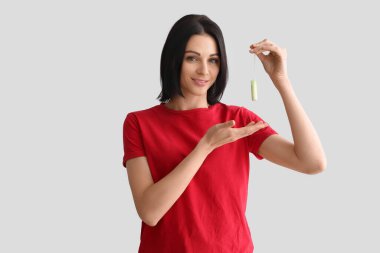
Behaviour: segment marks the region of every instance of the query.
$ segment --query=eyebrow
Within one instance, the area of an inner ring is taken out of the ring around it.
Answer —
[[[188,51],[185,51],[185,53],[194,53],[200,56],[200,53],[190,50],[186,50]],[[213,55],[219,56],[219,54],[217,53],[213,53],[215,54],[210,54],[210,56],[215,56]]]

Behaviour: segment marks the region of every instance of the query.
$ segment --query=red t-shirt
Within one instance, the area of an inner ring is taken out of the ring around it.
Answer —
[[[269,126],[249,136],[219,147],[209,154],[181,196],[156,225],[152,227],[142,222],[139,253],[184,253],[188,252],[203,253],[221,252],[236,253],[252,253],[254,247],[252,242],[250,230],[245,215],[247,199],[249,174],[249,152],[253,153],[258,159],[264,159],[257,153],[261,144],[268,136],[278,133]],[[128,113],[123,126],[124,153],[123,162],[124,167],[128,159],[142,156],[146,157],[154,182],[158,181],[175,168],[194,148],[210,127],[216,124],[235,119],[235,127],[242,127],[253,121],[257,122],[262,119],[254,113],[244,107],[230,106],[220,102],[206,108],[202,108],[180,111],[169,109],[162,103],[149,109]]]

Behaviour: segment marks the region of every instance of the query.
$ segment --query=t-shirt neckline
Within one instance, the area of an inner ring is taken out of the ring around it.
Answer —
[[[177,114],[185,114],[201,112],[205,112],[212,111],[216,106],[219,102],[216,103],[212,105],[209,105],[208,108],[197,108],[185,110],[177,110],[171,109],[165,106],[165,102],[164,104],[163,102],[159,104],[159,108],[161,108],[166,111],[170,113]]]

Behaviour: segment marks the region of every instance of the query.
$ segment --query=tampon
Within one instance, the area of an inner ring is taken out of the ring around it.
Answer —
[[[257,84],[256,80],[251,80],[251,97],[252,101],[256,101],[257,99]]]

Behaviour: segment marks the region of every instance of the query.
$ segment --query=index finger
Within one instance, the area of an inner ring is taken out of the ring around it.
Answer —
[[[256,123],[252,121],[253,122],[251,122],[245,126],[240,128],[236,128],[234,129],[239,137],[240,138],[248,136],[259,130],[268,126],[268,123],[261,121],[260,121]]]

